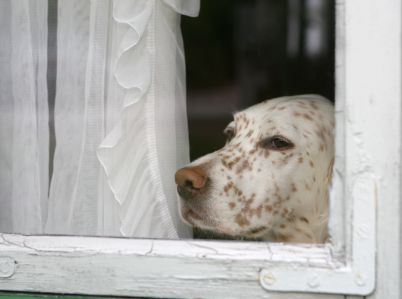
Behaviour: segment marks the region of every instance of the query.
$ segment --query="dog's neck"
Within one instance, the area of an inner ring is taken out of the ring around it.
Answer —
[[[281,221],[279,220],[272,228],[269,232],[262,236],[262,240],[275,242],[316,243],[325,243],[328,237],[328,229],[327,225],[328,219],[328,192],[325,188],[325,194],[320,194],[314,191],[308,194],[311,196],[310,201],[313,205],[306,209],[295,209],[291,210],[290,217]]]
[[[299,219],[296,220],[292,223],[287,223],[285,230],[276,229],[274,228],[262,237],[262,240],[267,241],[278,242],[301,243],[324,243],[327,239],[327,229],[326,220],[318,219],[307,219],[306,217],[302,217],[303,220]],[[316,225],[313,223],[307,223],[306,220],[309,222],[323,222],[322,224]]]

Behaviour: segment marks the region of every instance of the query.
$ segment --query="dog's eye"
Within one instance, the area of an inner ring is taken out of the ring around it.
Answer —
[[[225,136],[226,134],[226,141],[229,142],[235,135],[235,131],[233,127],[227,127],[224,131]]]
[[[294,145],[291,141],[286,138],[282,136],[274,136],[262,140],[260,143],[260,145],[261,147],[273,150],[286,150],[294,147]]]

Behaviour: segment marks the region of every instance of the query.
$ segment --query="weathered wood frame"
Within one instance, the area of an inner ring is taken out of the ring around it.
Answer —
[[[171,298],[288,298],[286,292],[333,293],[325,298],[340,298],[334,294],[369,294],[375,289],[376,267],[376,220],[379,213],[387,213],[388,209],[379,203],[376,207],[377,196],[390,196],[389,203],[396,207],[400,190],[396,187],[400,179],[401,109],[400,71],[401,55],[401,4],[396,0],[385,1],[379,0],[337,0],[337,98],[336,104],[337,138],[336,159],[331,200],[331,242],[324,245],[288,245],[268,243],[200,241],[138,240],[123,239],[52,236],[29,236],[0,234],[0,290],[111,295],[145,296]],[[398,150],[391,148],[385,151],[375,140],[385,133],[396,139]],[[381,180],[391,170],[394,177],[389,179],[386,187]],[[387,75],[385,80],[376,80],[376,74]],[[384,263],[384,251],[381,246],[380,262]],[[299,293],[291,298],[308,298]],[[395,223],[398,216],[389,213]],[[383,228],[384,216],[378,224]]]

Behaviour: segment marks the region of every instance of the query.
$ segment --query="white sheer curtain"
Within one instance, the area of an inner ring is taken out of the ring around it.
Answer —
[[[188,237],[191,233],[178,219],[174,180],[174,169],[188,162],[187,124],[186,119],[184,58],[179,23],[181,14],[198,15],[199,0],[91,0],[58,0],[57,58],[57,79],[54,115],[56,146],[53,161],[49,161],[49,147],[48,104],[46,80],[47,56],[47,0],[2,0],[0,4],[0,36],[4,42],[0,43],[0,227],[0,231],[31,233],[128,236],[158,238]],[[49,181],[49,163],[53,163],[53,173]]]
[[[48,124],[47,90],[46,85],[47,43],[47,1],[20,1],[0,1],[0,225],[1,231],[18,231],[28,233],[37,233],[42,232],[47,200],[48,186],[48,143],[49,137]]]

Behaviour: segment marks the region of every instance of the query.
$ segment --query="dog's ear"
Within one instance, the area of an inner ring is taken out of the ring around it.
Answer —
[[[330,185],[332,180],[333,167],[334,163],[334,159],[333,157],[328,167],[327,172],[326,178],[327,180],[327,184]]]

